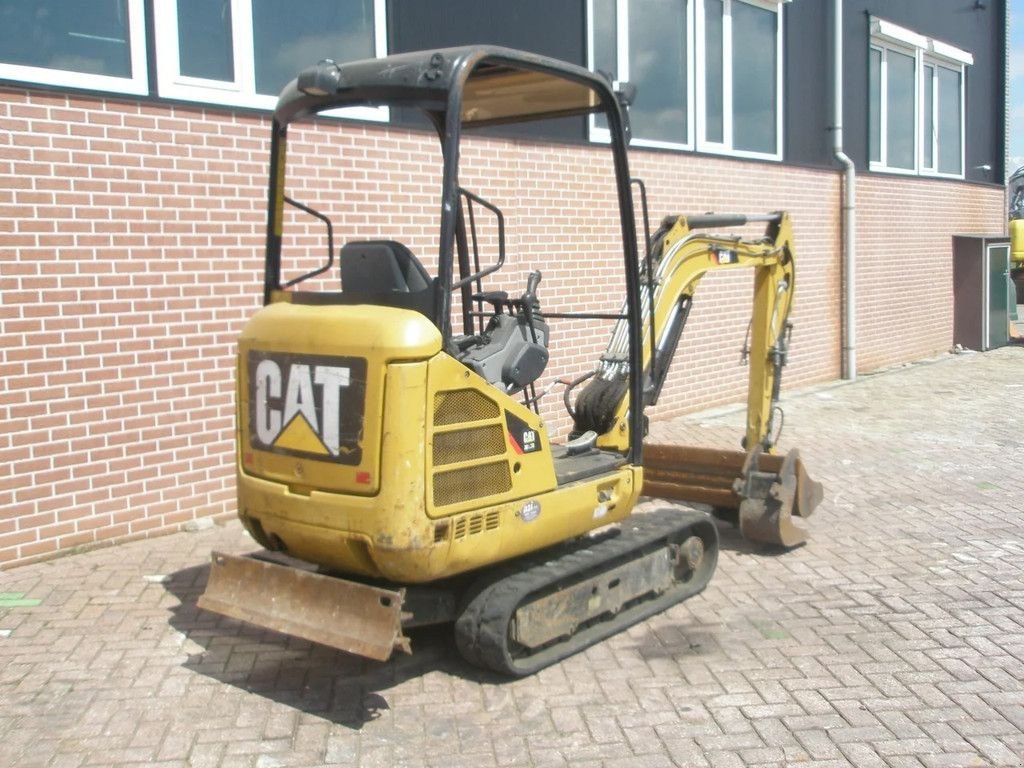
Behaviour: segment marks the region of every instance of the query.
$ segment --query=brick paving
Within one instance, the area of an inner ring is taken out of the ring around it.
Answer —
[[[786,396],[785,446],[798,445],[812,474],[825,484],[826,499],[810,522],[813,537],[806,546],[784,554],[747,544],[726,527],[718,572],[707,592],[529,679],[509,682],[464,667],[445,628],[414,633],[415,654],[381,665],[200,612],[194,604],[205,583],[209,550],[245,551],[254,547],[234,522],[0,572],[0,767],[161,766],[276,768],[287,766],[599,766],[613,768],[772,766],[915,768],[1024,767],[1024,442],[1024,347],[1011,347],[983,354],[961,355]],[[654,424],[655,437],[730,445],[738,434],[743,414],[730,410]]]

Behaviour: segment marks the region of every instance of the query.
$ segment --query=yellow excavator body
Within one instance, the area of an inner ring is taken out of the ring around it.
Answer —
[[[309,307],[282,300],[257,311],[241,335],[238,362],[239,400],[239,515],[249,531],[264,546],[334,570],[405,583],[429,582],[537,550],[623,518],[633,509],[642,483],[641,468],[623,463],[612,471],[562,487],[556,481],[552,444],[539,416],[442,351],[438,330],[423,316],[410,310],[367,306]],[[347,412],[338,434],[324,436],[324,425],[338,425],[340,407]],[[361,328],[359,334],[337,334],[337,327]]]
[[[508,49],[477,47],[413,53],[342,65],[327,60],[302,73],[283,93],[273,120],[263,307],[250,318],[239,339],[237,409],[238,514],[263,552],[249,558],[214,553],[202,608],[380,660],[410,647],[405,628],[451,620],[459,650],[470,663],[515,676],[533,672],[701,591],[714,573],[718,544],[717,526],[706,511],[671,507],[633,516],[642,494],[736,511],[742,533],[758,541],[794,547],[807,537],[791,518],[810,514],[822,495],[794,453],[774,456],[780,378],[788,347],[795,264],[788,214],[674,216],[667,218],[642,254],[637,244],[623,96],[604,77],[562,62]],[[460,131],[474,127],[599,113],[609,126],[626,295],[620,313],[542,311],[535,271],[520,298],[482,288],[505,261],[505,219],[499,207],[458,184]],[[331,217],[286,194],[288,124],[336,108],[367,103],[421,109],[439,133],[444,167],[437,267],[431,274],[406,245],[394,240],[350,240],[336,253]],[[755,270],[749,345],[748,420],[741,452],[701,452],[686,447],[644,445],[645,408],[657,401],[700,280],[708,271]],[[594,371],[564,384],[574,430],[562,440],[544,423],[535,384],[548,364],[549,324],[566,319],[613,321],[612,339]],[[495,221],[497,261],[482,264],[477,217],[487,214]],[[310,271],[307,246],[316,219],[325,227],[326,261]],[[766,224],[764,236],[744,237],[716,232],[755,221]],[[285,279],[281,261],[297,250],[299,276]],[[288,215],[304,215],[296,240],[288,240]],[[461,312],[463,333],[453,330]]]
[[[1019,266],[1024,265],[1024,219],[1011,219],[1009,222],[1009,232],[1011,247],[1011,260],[1015,266]]]

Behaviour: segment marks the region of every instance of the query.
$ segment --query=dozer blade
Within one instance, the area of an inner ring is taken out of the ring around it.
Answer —
[[[402,591],[392,591],[271,562],[213,552],[207,589],[197,602],[200,608],[376,660],[386,661],[397,648],[410,653],[409,641],[401,632],[401,609],[404,596]]]
[[[788,547],[806,542],[807,531],[793,522],[793,516],[809,517],[823,497],[822,485],[809,477],[795,449],[784,456],[767,454],[757,450],[747,453],[737,451],[658,444],[644,444],[644,494],[665,499],[710,505],[716,509],[737,512],[741,534],[749,540]]]

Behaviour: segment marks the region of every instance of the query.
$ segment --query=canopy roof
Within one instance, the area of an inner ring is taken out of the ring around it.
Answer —
[[[274,117],[282,126],[301,116],[336,108],[354,106],[390,106],[415,107],[441,114],[458,103],[463,126],[480,126],[585,114],[615,109],[615,97],[608,79],[578,66],[546,57],[500,47],[474,46],[391,55],[387,57],[339,64],[327,59],[304,71],[282,91]]]

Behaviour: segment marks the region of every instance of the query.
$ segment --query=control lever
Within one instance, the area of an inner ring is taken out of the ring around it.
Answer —
[[[535,270],[530,273],[527,282],[526,292],[521,296],[521,302],[526,310],[532,312],[539,312],[539,303],[536,293],[542,278],[542,274],[540,270]]]
[[[541,318],[540,305],[536,293],[542,278],[542,272],[534,269],[529,275],[526,290],[520,299],[520,303],[530,332],[531,340],[535,343],[542,342],[546,347],[547,339],[538,339],[537,330],[534,321]]]
[[[526,294],[530,296],[535,296],[536,290],[540,283],[542,278],[542,273],[538,270],[533,270],[528,277]]]

